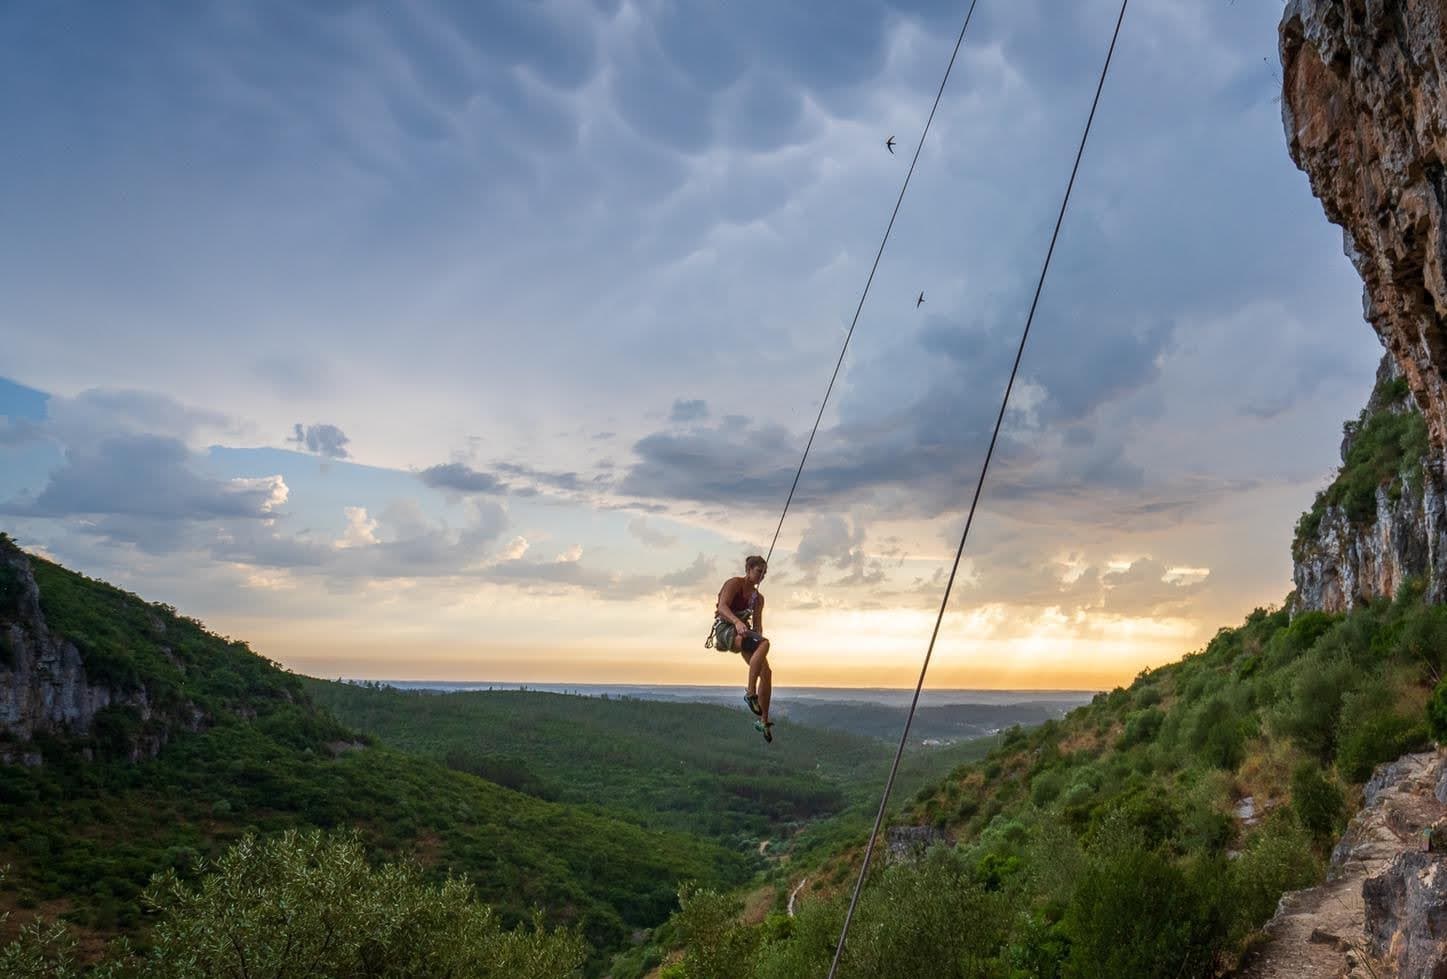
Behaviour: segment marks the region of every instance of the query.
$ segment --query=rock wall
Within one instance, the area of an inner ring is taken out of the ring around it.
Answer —
[[[1271,921],[1264,928],[1268,940],[1256,949],[1237,975],[1242,979],[1430,979],[1447,975],[1447,931],[1443,931],[1443,897],[1447,895],[1447,853],[1422,851],[1423,831],[1440,823],[1447,814],[1442,788],[1447,782],[1447,753],[1431,752],[1408,755],[1378,767],[1365,787],[1363,805],[1332,852],[1326,880],[1321,885],[1283,895]]]
[[[1447,456],[1447,283],[1447,227],[1443,221],[1447,197],[1447,99],[1439,67],[1447,62],[1447,0],[1289,0],[1279,30],[1283,72],[1283,121],[1291,158],[1306,174],[1329,219],[1343,228],[1346,252],[1364,280],[1364,313],[1400,369],[1423,414],[1438,458]]]
[[[1432,598],[1440,602],[1447,577],[1447,497],[1440,480],[1416,460],[1408,459],[1395,479],[1376,488],[1373,519],[1355,521],[1342,504],[1320,506],[1320,517],[1303,536],[1300,530],[1293,549],[1296,610],[1348,611],[1376,597],[1391,597],[1409,576],[1427,580]],[[1400,389],[1395,361],[1388,354],[1379,365],[1376,388],[1361,418],[1367,419],[1378,413],[1401,414],[1417,412],[1415,400],[1409,395],[1383,395]],[[1346,426],[1340,449],[1344,470],[1363,426],[1360,421]]]
[[[1296,608],[1345,611],[1370,598],[1392,595],[1407,575],[1424,576],[1430,601],[1447,600],[1447,541],[1443,541],[1447,426],[1447,203],[1447,97],[1439,67],[1447,62],[1447,0],[1289,0],[1279,29],[1283,72],[1283,124],[1291,158],[1306,174],[1329,219],[1343,229],[1345,251],[1363,279],[1363,312],[1386,348],[1392,371],[1405,378],[1412,401],[1425,420],[1431,447],[1418,488],[1396,500],[1379,493],[1376,522],[1355,525],[1339,510],[1323,514],[1313,540],[1297,543]]]
[[[0,577],[8,606],[0,611],[0,763],[40,765],[42,754],[31,743],[39,733],[65,738],[86,738],[93,732],[98,713],[111,705],[130,707],[145,727],[130,749],[131,760],[156,755],[165,740],[165,726],[150,725],[154,715],[145,690],[120,692],[88,679],[82,654],[72,642],[52,634],[42,614],[39,590],[26,555],[8,541],[0,540]]]

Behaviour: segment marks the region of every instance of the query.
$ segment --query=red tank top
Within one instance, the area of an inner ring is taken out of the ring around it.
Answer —
[[[740,617],[751,616],[757,601],[758,595],[757,589],[750,590],[742,589],[734,596],[730,603],[731,610]]]

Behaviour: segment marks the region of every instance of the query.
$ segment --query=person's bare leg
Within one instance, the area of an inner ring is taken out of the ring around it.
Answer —
[[[759,697],[762,714],[762,719],[765,724],[769,724],[769,705],[771,697],[772,677],[772,669],[765,661],[761,667],[759,674]]]
[[[752,654],[742,651],[741,644],[741,640],[735,639],[735,651],[738,651],[744,661],[749,667],[748,677],[746,685],[746,691],[751,697],[757,694],[757,676],[752,667]]]
[[[769,648],[769,640],[763,639],[759,644],[749,660],[749,679],[748,683],[749,691],[759,694],[763,721],[768,722],[768,699],[771,692],[771,672],[768,667],[766,659]],[[762,677],[765,681],[760,689],[760,682]]]

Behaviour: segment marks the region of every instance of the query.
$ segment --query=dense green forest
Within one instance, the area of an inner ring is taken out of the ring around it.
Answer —
[[[874,739],[781,722],[774,745],[764,746],[742,711],[706,705],[517,692],[438,695],[332,683],[296,676],[174,610],[30,556],[46,627],[81,651],[89,677],[119,694],[86,736],[39,735],[26,748],[44,759],[40,766],[0,765],[0,915],[0,937],[13,936],[30,922],[59,922],[60,932],[29,924],[30,948],[65,949],[78,940],[81,960],[96,960],[104,940],[126,935],[143,954],[160,938],[146,910],[157,874],[172,874],[178,886],[201,886],[235,864],[237,850],[300,828],[352,833],[340,843],[402,872],[415,866],[420,886],[440,886],[453,874],[504,935],[529,933],[537,943],[583,941],[586,974],[602,974],[614,954],[667,919],[683,886],[731,890],[759,877],[780,880],[782,858],[818,861],[864,831],[892,750]],[[982,742],[911,754],[903,779],[913,790],[987,750]],[[0,625],[21,621],[24,583],[13,565],[0,561]],[[329,843],[308,850],[314,864]]]
[[[45,758],[41,767],[0,766],[0,865],[10,869],[0,886],[0,909],[13,911],[11,930],[40,910],[93,935],[132,934],[143,940],[141,894],[152,875],[171,868],[184,876],[249,833],[270,834],[296,827],[355,828],[373,856],[415,859],[432,874],[461,873],[508,926],[528,920],[541,907],[550,923],[577,927],[593,949],[594,970],[636,930],[658,924],[675,905],[679,883],[693,879],[731,886],[750,876],[758,858],[676,830],[654,830],[583,808],[542,800],[355,735],[310,698],[302,679],[168,609],[31,556],[47,626],[75,643],[116,691],[146,691],[151,717],[132,707],[106,708],[88,738],[38,737],[33,745]],[[165,740],[156,758],[130,763],[132,751]],[[17,596],[11,588],[0,621],[15,618]]]
[[[874,739],[779,722],[774,743],[766,747],[752,730],[747,712],[712,705],[518,691],[435,693],[307,680],[310,696],[349,726],[395,748],[429,758],[535,796],[598,809],[648,827],[677,829],[752,849],[759,841],[875,801],[892,756],[892,747]],[[903,780],[912,788],[936,779],[963,761],[983,754],[980,744],[913,752]]]
[[[876,865],[854,924],[842,975],[854,977],[1206,977],[1232,967],[1270,916],[1282,892],[1319,880],[1327,853],[1374,766],[1447,735],[1447,686],[1437,684],[1447,665],[1447,608],[1424,604],[1419,583],[1409,583],[1396,597],[1346,615],[1259,609],[1180,662],[1145,673],[1057,722],[1011,732],[989,756],[914,794],[902,819],[951,831],[960,842],[953,848],[935,848],[919,861]],[[690,894],[669,930],[681,952],[664,974],[673,979],[758,979],[823,974],[827,969],[860,851],[850,848],[806,892],[798,917],[740,922],[738,898],[705,889]],[[1235,802],[1249,794],[1266,818],[1249,828],[1233,815]]]

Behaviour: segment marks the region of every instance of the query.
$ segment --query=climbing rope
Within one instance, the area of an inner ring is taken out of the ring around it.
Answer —
[[[880,244],[850,325],[803,453],[766,556],[766,562],[770,559],[779,536],[829,399],[843,363],[847,350],[894,223],[899,211],[931,124],[963,41],[978,0],[972,0],[919,141]]]
[[[902,733],[864,856],[863,862],[841,931],[827,979],[835,979],[842,957],[848,933],[867,874],[873,851],[897,774],[937,638],[980,497],[988,468],[995,449],[1037,307],[1106,78],[1129,0],[1122,0],[1119,15],[1100,75],[1096,91],[1040,273],[986,454],[979,475],[964,527]]]

